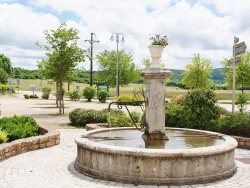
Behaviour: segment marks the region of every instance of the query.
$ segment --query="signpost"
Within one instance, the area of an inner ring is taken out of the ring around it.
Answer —
[[[238,39],[235,35],[234,39],[233,54],[233,59],[230,59],[229,62],[231,64],[233,64],[233,78],[232,95],[232,112],[235,112],[235,87],[236,79],[235,81],[236,73],[236,64],[239,64],[241,61],[241,54],[245,53],[247,46],[246,47],[245,42],[238,43],[239,41],[239,37]]]

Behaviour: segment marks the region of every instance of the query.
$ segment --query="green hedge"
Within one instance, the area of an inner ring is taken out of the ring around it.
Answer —
[[[0,129],[5,132],[7,133],[8,142],[9,141],[11,141],[23,138],[39,135],[39,127],[35,120],[33,118],[26,116],[14,116],[12,117],[4,117],[0,119]]]

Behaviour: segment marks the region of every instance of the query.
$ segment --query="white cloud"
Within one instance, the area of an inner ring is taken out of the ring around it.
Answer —
[[[230,0],[199,0],[195,1],[179,0],[160,0],[156,1],[152,0],[125,0],[121,1],[105,0],[98,1],[94,0],[89,1],[85,0],[62,0],[58,1],[44,0],[29,0],[25,5],[17,2],[7,1],[0,1],[0,53],[6,54],[11,60],[14,66],[31,67],[36,68],[36,63],[44,53],[33,44],[37,41],[45,42],[43,31],[58,28],[61,20],[68,20],[66,25],[78,29],[80,38],[79,45],[85,49],[90,47],[90,43],[83,41],[90,38],[90,33],[93,32],[96,34],[95,40],[100,40],[100,43],[94,43],[94,55],[104,50],[116,50],[116,43],[109,40],[112,33],[123,33],[125,38],[125,43],[119,42],[119,49],[124,49],[132,54],[135,62],[139,66],[141,66],[142,59],[149,56],[149,52],[147,48],[149,44],[149,34],[153,35],[156,34],[167,35],[169,39],[169,45],[164,51],[162,59],[168,68],[174,68],[183,69],[190,60],[194,53],[200,53],[202,57],[211,59],[214,67],[220,67],[220,61],[225,57],[230,57],[232,53],[233,38],[236,34],[241,40],[245,40],[248,45],[250,42],[249,36],[250,27],[248,23],[250,5],[243,0],[234,1]],[[67,12],[73,12],[79,19],[74,18]],[[85,67],[89,68],[89,63],[86,59]]]

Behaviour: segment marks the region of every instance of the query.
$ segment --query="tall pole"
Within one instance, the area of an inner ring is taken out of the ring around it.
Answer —
[[[235,54],[236,49],[236,45],[239,41],[239,37],[238,39],[235,35],[234,39],[233,54],[233,78],[232,93],[232,111],[234,114],[235,110],[235,92],[236,76],[236,54],[235,56],[236,52]]]
[[[113,33],[111,36],[111,41],[113,41],[113,35],[117,36],[116,37],[117,48],[116,49],[116,95],[118,98],[119,94],[119,68],[118,53],[118,49],[119,37],[121,34],[123,43],[124,41],[124,37],[122,33]]]
[[[98,43],[100,41],[97,41],[93,40],[93,35],[96,35],[93,33],[91,33],[91,40],[85,40],[85,43],[87,41],[91,44],[90,53],[90,86],[94,85],[93,84],[93,43],[96,42]]]

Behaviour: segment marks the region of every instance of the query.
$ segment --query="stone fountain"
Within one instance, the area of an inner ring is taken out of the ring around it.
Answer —
[[[146,121],[147,125],[144,132],[141,136],[145,144],[143,148],[137,143],[141,141],[133,141],[124,146],[123,141],[130,141],[130,137],[125,136],[127,131],[130,136],[134,134],[133,132],[140,134],[140,132],[134,128],[119,128],[101,129],[90,131],[75,139],[77,146],[77,156],[75,162],[75,167],[79,172],[92,177],[106,180],[126,183],[143,184],[154,184],[158,185],[173,184],[179,185],[188,184],[194,184],[214,181],[230,177],[236,172],[236,168],[234,160],[234,151],[237,146],[236,140],[229,136],[219,134],[214,132],[173,128],[165,128],[165,79],[170,76],[171,72],[161,67],[159,61],[163,47],[160,46],[156,49],[149,46],[151,55],[153,61],[151,67],[141,73],[146,79]],[[208,137],[212,139],[211,143],[219,143],[205,146],[186,148],[179,147],[178,145],[168,148],[168,142],[178,142],[177,138],[173,137],[168,137],[168,133],[173,131],[182,132],[186,134],[203,138]],[[110,144],[106,140],[111,140]],[[121,145],[116,144],[121,141]],[[122,139],[114,139],[121,138],[122,134]]]

